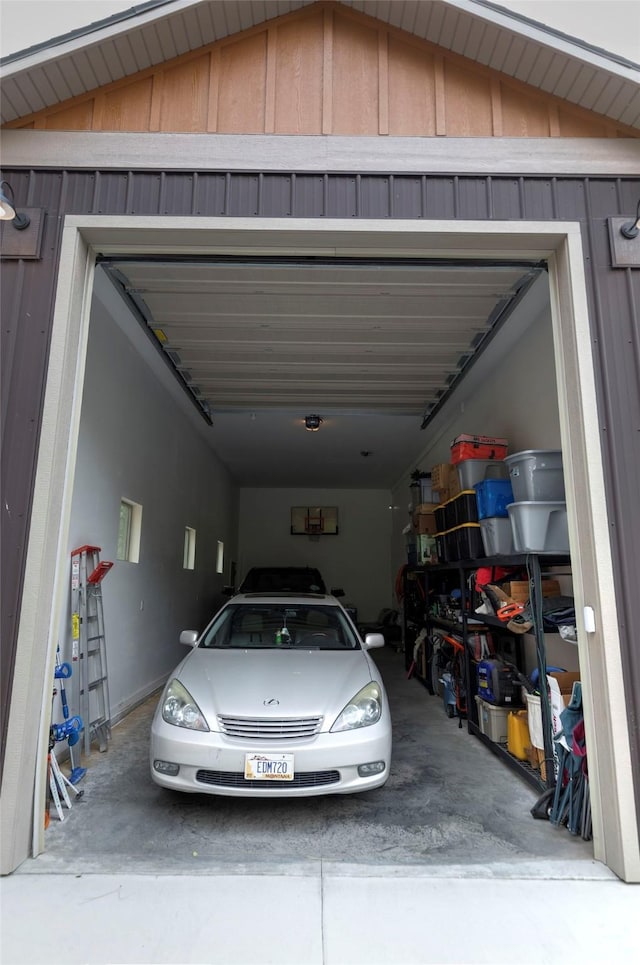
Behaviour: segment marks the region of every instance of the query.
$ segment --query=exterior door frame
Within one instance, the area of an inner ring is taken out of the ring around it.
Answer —
[[[101,216],[78,215],[65,218],[38,460],[11,703],[0,826],[4,874],[16,868],[30,853],[36,856],[44,850],[44,804],[52,686],[58,628],[66,598],[68,561],[66,552],[78,439],[94,269],[96,254],[248,254],[285,256],[303,253],[331,256],[462,258],[528,258],[548,261],[562,447],[565,454],[567,501],[590,771],[595,857],[626,881],[640,881],[640,854],[627,720],[601,452],[592,442],[597,438],[598,418],[581,233],[578,222],[492,222],[372,220]],[[595,631],[587,633],[584,622],[584,606],[595,611]]]

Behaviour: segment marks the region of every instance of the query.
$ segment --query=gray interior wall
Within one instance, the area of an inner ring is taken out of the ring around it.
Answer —
[[[250,566],[291,564],[315,566],[320,570],[328,587],[342,587],[346,593],[342,602],[357,607],[359,620],[373,621],[381,609],[393,605],[390,560],[391,517],[389,492],[385,490],[315,490],[242,488],[240,492],[239,515],[239,578]],[[335,536],[322,536],[317,539],[290,534],[290,512],[292,506],[322,506],[338,506],[339,533]]]
[[[102,583],[112,717],[116,719],[163,682],[185,651],[177,641],[182,628],[201,628],[222,600],[223,575],[216,573],[217,541],[222,540],[227,558],[236,554],[237,493],[228,473],[198,433],[197,427],[145,363],[121,326],[137,325],[136,320],[123,318],[117,323],[98,297],[93,300],[68,550],[90,543],[102,547],[101,559],[114,561],[114,566]],[[143,506],[139,563],[116,561],[120,498],[124,497]],[[196,529],[195,570],[183,569],[184,527]],[[70,659],[69,602],[64,623],[60,629],[61,647],[66,659]]]

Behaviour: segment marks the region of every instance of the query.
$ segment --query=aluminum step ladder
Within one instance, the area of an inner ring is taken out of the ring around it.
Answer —
[[[102,595],[102,581],[114,564],[100,559],[101,547],[84,544],[71,552],[71,589],[72,661],[78,664],[78,704],[84,727],[84,753],[90,756],[93,739],[97,740],[100,752],[107,752],[111,731],[111,717],[108,684],[107,658]]]

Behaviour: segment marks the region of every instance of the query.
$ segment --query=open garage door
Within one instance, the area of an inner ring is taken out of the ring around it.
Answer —
[[[191,484],[188,471],[174,490],[166,477],[179,444],[172,416],[155,397],[147,372],[149,364],[178,399],[241,489],[239,528],[268,543],[267,551],[244,543],[238,548],[247,565],[261,558],[282,562],[298,551],[315,560],[325,547],[270,528],[269,517],[289,516],[281,497],[304,502],[310,488],[331,493],[347,523],[324,556],[323,571],[333,577],[339,556],[347,560],[341,577],[364,621],[376,618],[355,574],[359,568],[376,588],[378,604],[391,604],[392,539],[375,548],[370,535],[353,540],[353,507],[340,489],[352,490],[371,529],[379,523],[365,508],[368,495],[409,500],[404,474],[434,442],[431,427],[467,405],[467,419],[475,419],[474,404],[503,420],[505,391],[513,391],[514,372],[504,372],[519,352],[526,352],[553,400],[554,416],[543,420],[534,398],[523,401],[528,415],[546,422],[536,439],[559,434],[547,272],[538,262],[443,262],[414,259],[100,258],[95,280],[75,496],[71,524],[78,542],[80,515],[87,526],[100,527],[114,511],[82,498],[107,474],[140,497],[146,529],[155,530],[148,489],[158,489],[164,503],[163,528],[177,527]],[[177,635],[156,622],[162,596],[170,594],[179,613],[190,609],[193,584],[153,587],[143,579],[148,557],[161,553],[155,535],[147,535],[146,552],[134,567],[121,560],[108,587],[117,714],[120,719],[108,757],[93,756],[88,781],[100,799],[105,832],[98,830],[91,808],[82,805],[65,828],[51,831],[45,866],[53,871],[68,852],[69,835],[74,834],[77,869],[102,868],[119,859],[106,844],[115,837],[136,867],[158,867],[152,841],[167,834],[167,822],[182,829],[173,841],[175,867],[190,866],[193,839],[200,859],[209,865],[243,855],[243,835],[253,838],[252,861],[304,859],[386,861],[484,864],[502,859],[546,873],[550,860],[591,861],[592,844],[556,838],[549,825],[531,822],[530,808],[537,795],[448,718],[441,694],[431,696],[407,675],[401,645],[376,656],[390,691],[396,736],[392,776],[383,792],[366,796],[367,824],[363,826],[361,804],[327,798],[314,802],[290,802],[283,822],[282,804],[217,800],[189,798],[159,791],[147,778],[150,715],[158,695],[130,710],[131,695],[158,683],[170,660],[178,661]],[[138,439],[123,424],[127,412],[137,425],[144,410],[162,429]],[[307,434],[302,424],[304,412],[321,412],[319,433]],[[117,413],[107,413],[93,391],[99,379],[99,398],[121,396]],[[127,834],[115,831],[123,807],[130,815]],[[121,785],[138,788],[131,805],[121,800]],[[137,461],[154,466],[153,478],[138,476]],[[140,367],[130,368],[127,346],[134,348]],[[259,501],[263,518],[244,522]],[[191,531],[207,543],[199,519]],[[220,499],[220,486],[212,482],[210,495]],[[137,596],[144,599],[144,613],[138,614]],[[391,513],[392,528],[402,517]]]

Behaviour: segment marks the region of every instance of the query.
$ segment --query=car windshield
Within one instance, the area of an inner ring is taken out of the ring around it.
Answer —
[[[276,603],[230,604],[221,611],[204,634],[199,646],[205,648],[221,649],[238,648],[287,649],[291,648],[329,650],[349,650],[360,649],[360,643],[341,608],[333,606],[301,604],[290,605],[281,601]]]

